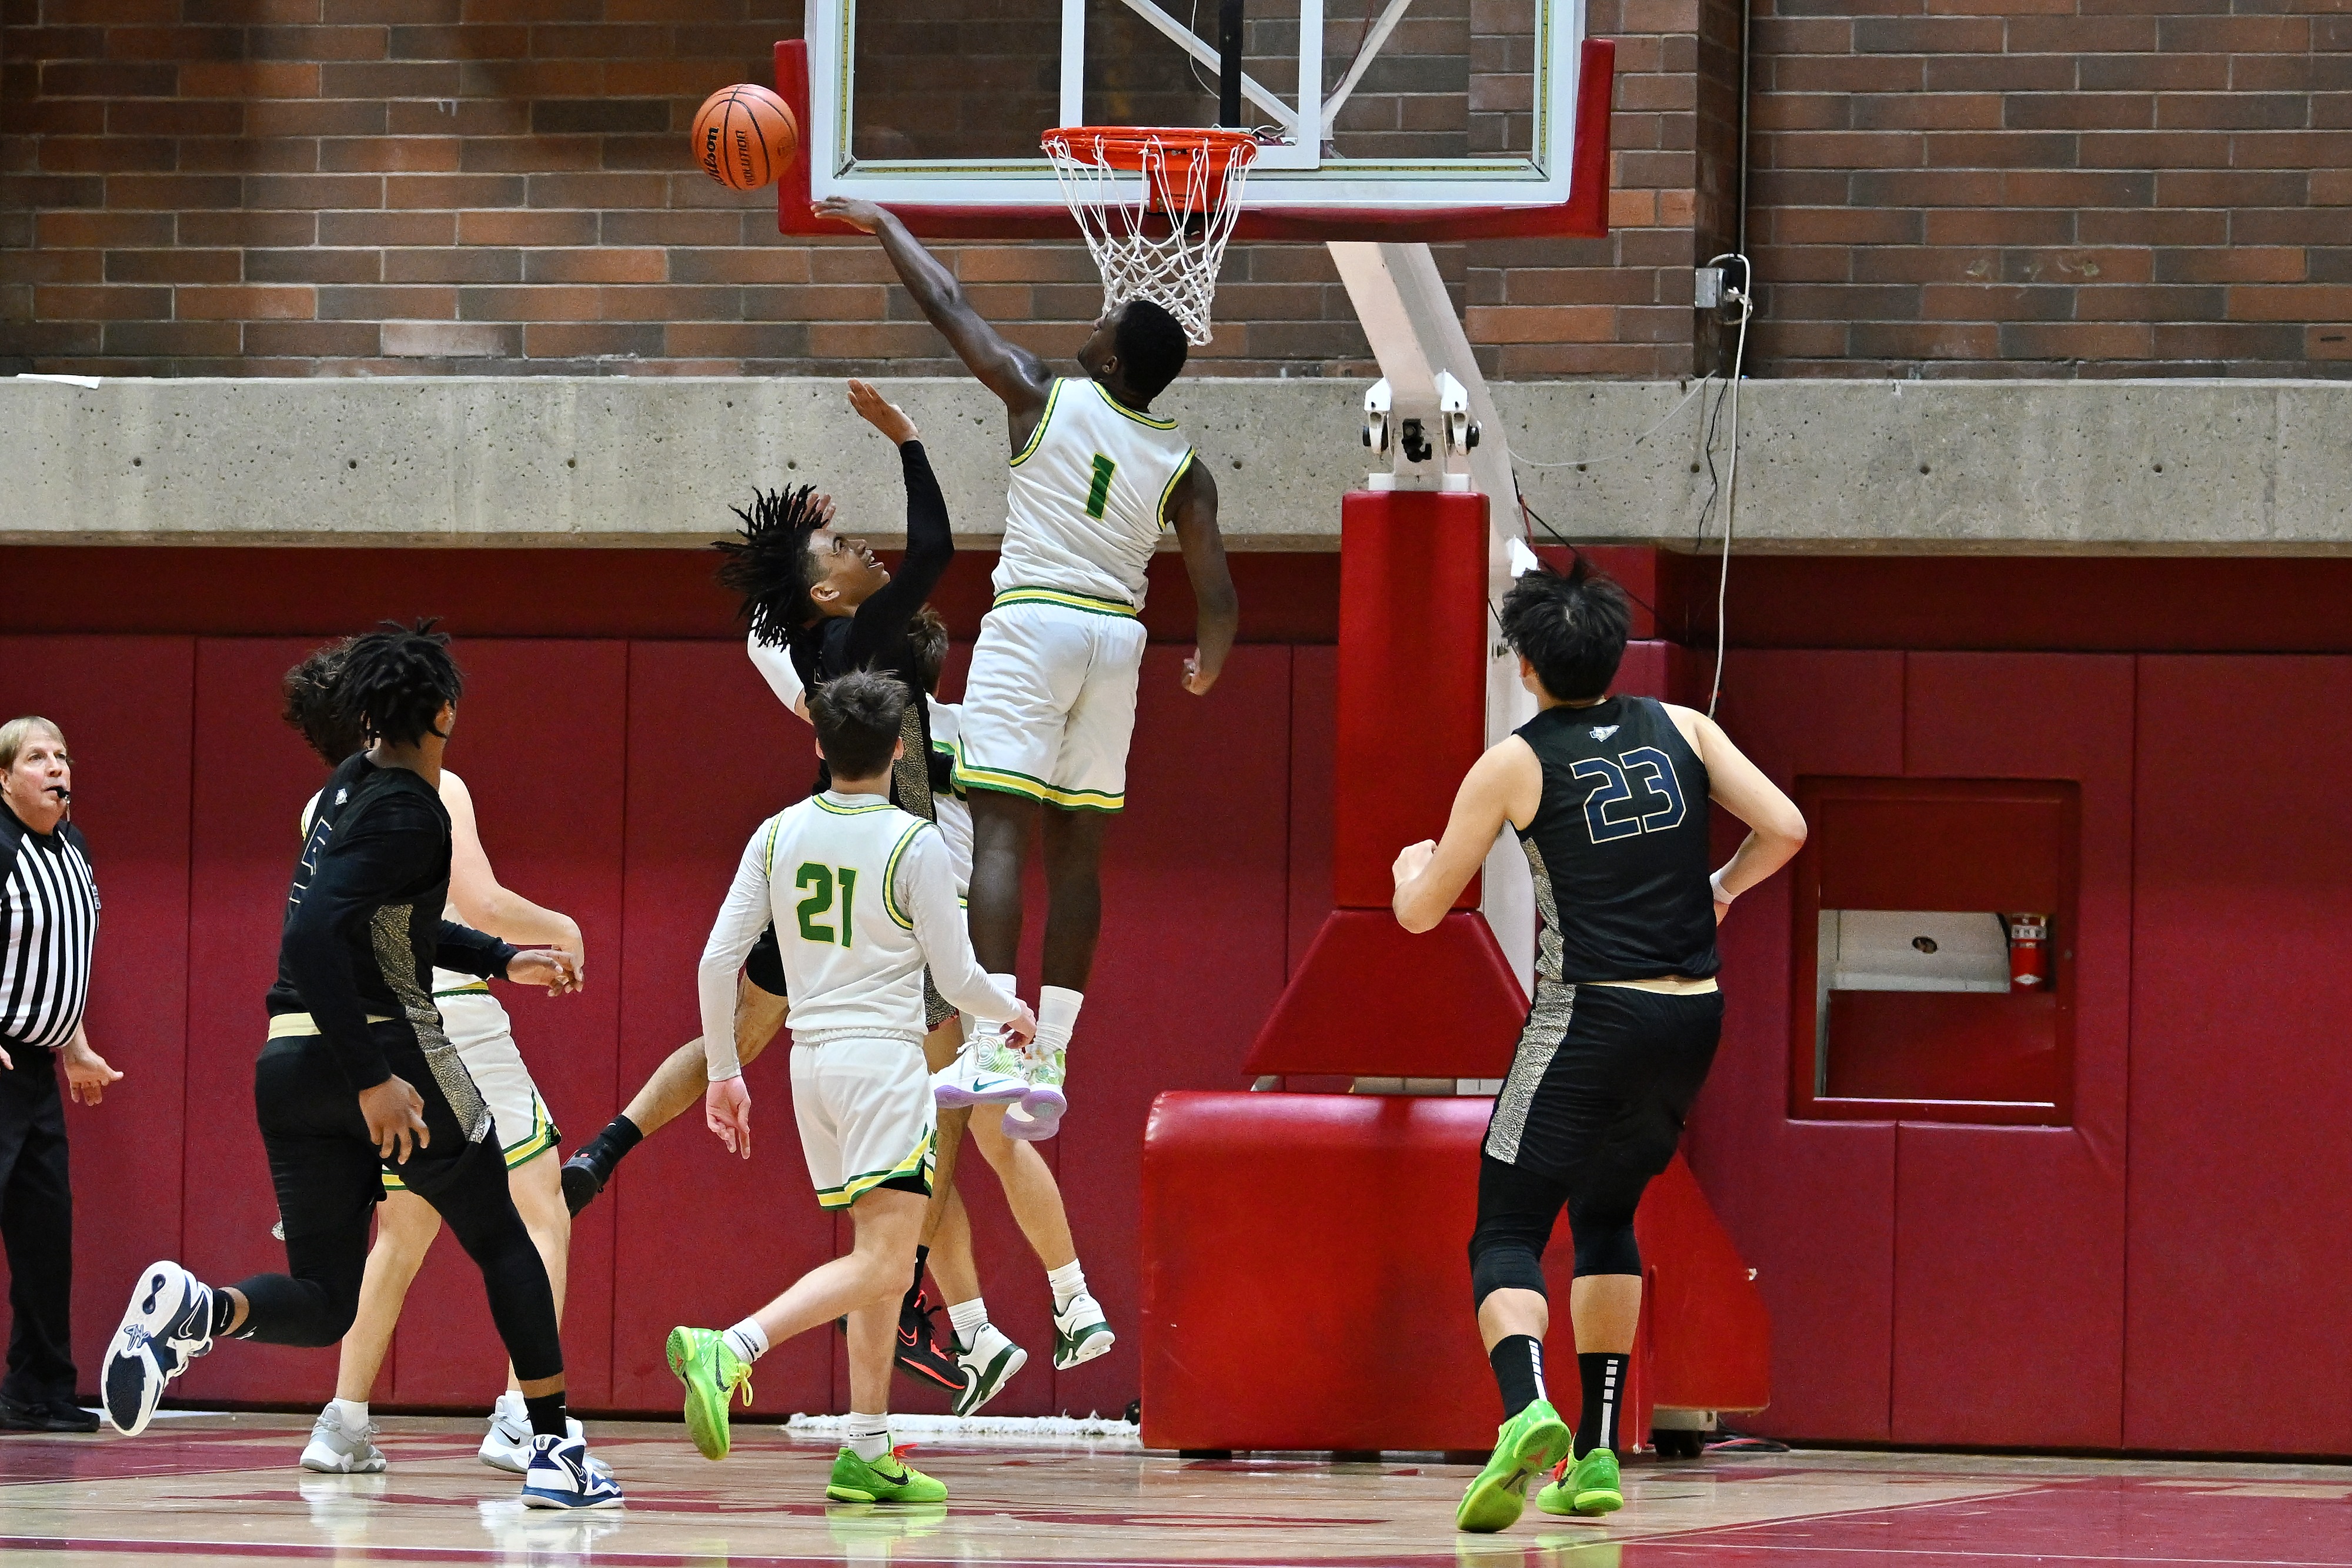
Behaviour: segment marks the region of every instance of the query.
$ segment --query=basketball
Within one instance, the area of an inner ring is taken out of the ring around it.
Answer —
[[[757,190],[773,183],[799,153],[800,129],[791,108],[774,92],[759,85],[739,83],[719,89],[704,101],[694,119],[691,134],[693,155],[711,179],[739,191]]]

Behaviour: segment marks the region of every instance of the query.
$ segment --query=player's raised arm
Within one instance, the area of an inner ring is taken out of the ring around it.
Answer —
[[[916,303],[976,378],[1004,402],[1016,424],[1034,418],[1045,406],[1052,377],[1038,357],[1003,339],[970,304],[953,276],[912,235],[894,214],[872,203],[833,196],[814,205],[815,215],[845,223],[876,235]]]
[[[1196,602],[1196,650],[1185,662],[1183,685],[1194,695],[1204,695],[1216,681],[1238,632],[1238,601],[1229,570],[1218,521],[1219,495],[1205,465],[1195,456],[1179,478],[1167,503],[1167,521],[1176,534]]]
[[[444,768],[437,790],[451,819],[452,841],[450,902],[466,924],[521,947],[550,947],[567,953],[575,970],[585,968],[582,931],[572,917],[540,905],[505,887],[498,879],[479,839],[476,811],[467,787],[457,773]]]

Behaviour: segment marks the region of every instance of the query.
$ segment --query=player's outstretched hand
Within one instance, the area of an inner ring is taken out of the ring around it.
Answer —
[[[1205,695],[1218,679],[1218,671],[1203,669],[1198,649],[1184,660],[1181,685],[1187,692],[1196,695]]]
[[[557,947],[519,952],[509,964],[505,977],[511,983],[525,985],[543,985],[550,996],[560,996],[580,989],[582,983],[579,967],[571,955]]]
[[[1392,866],[1392,875],[1395,886],[1400,889],[1421,874],[1433,859],[1437,847],[1434,841],[1424,840],[1403,848]]]
[[[813,204],[812,211],[817,217],[845,223],[868,234],[876,232],[884,215],[881,208],[870,202],[835,196]]]
[[[383,1158],[404,1164],[415,1149],[429,1146],[430,1132],[422,1116],[423,1101],[414,1087],[394,1074],[372,1088],[359,1092],[358,1101],[371,1139]]]
[[[706,1125],[724,1143],[729,1151],[748,1160],[751,1154],[751,1096],[741,1076],[709,1082],[706,1092]]]
[[[853,379],[848,382],[848,399],[855,411],[897,446],[919,438],[919,431],[904,411],[889,402],[873,386],[862,381]]]
[[[1026,1003],[1020,1003],[1020,1011],[1012,1019],[1005,1021],[1003,1027],[1011,1042],[1017,1047],[1024,1047],[1034,1040],[1040,1027],[1034,1013]]]

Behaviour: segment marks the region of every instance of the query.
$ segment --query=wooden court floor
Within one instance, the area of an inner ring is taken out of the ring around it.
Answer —
[[[477,1422],[394,1417],[383,1442],[393,1468],[375,1477],[310,1477],[293,1466],[310,1423],[297,1416],[165,1416],[140,1438],[0,1436],[0,1557],[11,1568],[303,1562],[736,1568],[764,1563],[1311,1564],[1596,1568],[1845,1568],[1888,1563],[1928,1568],[2212,1563],[2281,1568],[2352,1565],[2352,1467],[2138,1462],[1799,1451],[1629,1467],[1626,1511],[1605,1522],[1565,1522],[1533,1511],[1502,1536],[1464,1537],[1451,1528],[1451,1507],[1471,1471],[1433,1462],[1344,1463],[1280,1458],[1194,1460],[1106,1444],[968,1440],[921,1448],[915,1460],[950,1485],[951,1503],[927,1510],[829,1506],[821,1495],[832,1445],[793,1441],[772,1425],[739,1424],[733,1456],[717,1466],[698,1459],[676,1425],[599,1423],[590,1436],[630,1490],[625,1511],[551,1516],[520,1509],[513,1482],[476,1460]]]

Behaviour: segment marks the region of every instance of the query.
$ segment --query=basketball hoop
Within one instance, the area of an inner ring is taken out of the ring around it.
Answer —
[[[1106,310],[1139,297],[1168,308],[1195,345],[1210,340],[1210,313],[1220,261],[1235,225],[1243,183],[1259,146],[1254,132],[1226,129],[1192,128],[1066,127],[1046,131],[1041,142],[1103,277]]]

